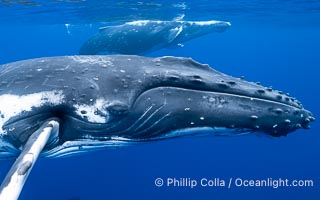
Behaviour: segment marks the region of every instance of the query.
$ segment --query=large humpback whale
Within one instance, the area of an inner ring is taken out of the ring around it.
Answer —
[[[300,128],[309,128],[309,123],[315,119],[309,111],[303,108],[299,101],[279,91],[221,73],[203,64],[198,63],[188,58],[165,57],[155,58],[148,58],[136,56],[68,56],[33,59],[11,63],[0,66],[0,157],[14,157],[19,156],[0,188],[0,200],[16,199],[27,177],[39,154],[45,157],[54,157],[65,156],[101,148],[112,147],[170,138],[207,131],[213,134],[229,133],[236,134],[259,132],[273,136],[283,136]]]
[[[110,53],[115,53],[136,55],[141,54],[166,47],[177,45],[197,37],[214,32],[222,32],[232,25],[228,22],[220,21],[159,21],[142,20],[125,23],[121,25],[102,27],[99,32],[83,44],[79,53],[83,55],[91,55],[100,54],[105,52]]]

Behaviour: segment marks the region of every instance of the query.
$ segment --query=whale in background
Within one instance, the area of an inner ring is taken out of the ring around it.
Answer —
[[[156,50],[167,47],[178,45],[191,39],[215,32],[224,32],[227,28],[231,26],[230,22],[211,20],[213,21],[160,21],[141,20],[124,23],[125,24],[114,26],[109,26],[100,28],[98,33],[84,43],[79,52],[82,55],[93,55],[97,54],[110,53],[134,55],[141,55]]]

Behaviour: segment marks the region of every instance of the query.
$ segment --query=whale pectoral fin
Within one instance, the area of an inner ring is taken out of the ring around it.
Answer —
[[[183,29],[183,28],[182,24],[181,26],[176,26],[178,27],[173,28],[170,30],[167,38],[167,42],[170,43],[171,43],[179,36]]]
[[[0,200],[14,200],[18,199],[24,184],[32,168],[37,160],[39,155],[47,143],[50,139],[52,135],[56,135],[59,129],[59,124],[56,120],[51,120],[46,122],[36,131],[31,135],[25,144],[19,156],[14,163],[10,170],[7,174],[5,178],[0,187]]]
[[[99,27],[98,29],[100,31],[98,32],[103,31],[109,27],[107,26],[103,27]]]

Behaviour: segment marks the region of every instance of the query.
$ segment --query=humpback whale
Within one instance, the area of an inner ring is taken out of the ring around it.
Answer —
[[[111,56],[67,56],[42,58],[20,61],[0,66],[0,157],[6,158],[19,156],[0,187],[0,200],[17,199],[27,177],[39,155],[45,157],[55,157],[66,156],[103,148],[110,148],[150,141],[172,138],[193,134],[199,134],[205,131],[213,134],[240,134],[258,132],[277,137],[286,135],[300,128],[308,129],[310,122],[315,120],[311,112],[305,109],[299,101],[277,90],[230,76],[217,71],[207,65],[199,63],[189,58],[166,57],[150,58],[135,56],[115,55]]]
[[[197,37],[214,32],[222,32],[232,25],[229,22],[219,21],[161,21],[140,20],[125,23],[121,25],[102,27],[99,32],[83,44],[79,53],[82,55],[91,55],[100,54],[106,52],[109,54],[112,53],[122,54],[141,55],[151,51],[157,50],[166,47],[177,45],[181,45],[181,43],[185,42]]]

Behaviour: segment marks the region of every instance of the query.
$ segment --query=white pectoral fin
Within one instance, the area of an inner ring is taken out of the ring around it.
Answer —
[[[99,31],[103,31],[107,29],[109,26],[104,26],[106,27],[99,27],[98,29]]]
[[[7,174],[5,178],[0,187],[0,200],[16,200],[19,196],[26,180],[33,167],[39,156],[39,155],[53,134],[54,134],[58,131],[59,123],[54,120],[50,120],[45,123],[36,131],[30,136],[18,158],[16,160],[10,170]]]
[[[183,30],[183,26],[181,25],[179,26],[178,26],[174,28],[170,29],[167,39],[167,41],[168,43],[172,43],[181,33]]]

